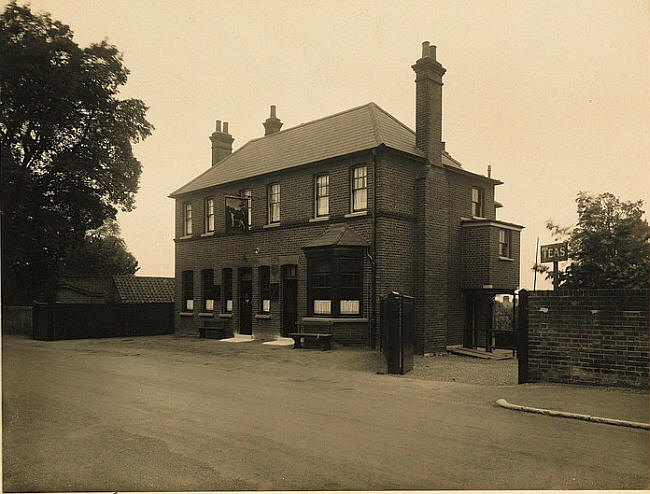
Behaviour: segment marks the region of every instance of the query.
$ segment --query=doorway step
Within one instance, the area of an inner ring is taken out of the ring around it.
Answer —
[[[264,345],[279,346],[293,346],[295,341],[291,338],[277,337],[276,339],[269,341],[267,341],[263,343]]]
[[[225,342],[237,343],[254,341],[253,340],[254,338],[250,335],[244,335],[236,333],[232,338],[221,339],[220,341]]]
[[[460,345],[447,346],[447,351],[456,355],[466,356],[484,359],[497,360],[505,360],[514,358],[511,350],[503,349],[495,349],[491,352],[486,352],[484,348],[467,348]]]

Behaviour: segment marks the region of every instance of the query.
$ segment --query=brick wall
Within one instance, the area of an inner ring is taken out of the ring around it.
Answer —
[[[648,290],[558,290],[529,292],[528,344],[528,382],[555,382],[640,387],[648,389]]]

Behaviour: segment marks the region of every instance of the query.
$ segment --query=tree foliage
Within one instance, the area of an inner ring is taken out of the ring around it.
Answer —
[[[561,288],[648,288],[649,270],[650,227],[644,218],[643,201],[622,201],[610,193],[594,195],[581,191],[576,198],[578,221],[575,227],[562,227],[550,221],[546,225],[557,241],[568,241],[570,261],[567,266],[559,271],[559,282]],[[534,266],[537,270],[546,274],[547,279],[552,279],[552,270],[547,266]]]
[[[51,285],[67,251],[85,239],[86,232],[101,227],[106,219],[114,219],[119,209],[127,211],[133,208],[142,166],[132,153],[132,145],[150,135],[153,127],[145,118],[147,107],[139,99],[119,99],[119,90],[127,81],[128,72],[116,47],[104,41],[82,48],[75,43],[70,28],[46,14],[32,12],[29,7],[11,2],[0,16],[0,147],[1,155],[0,208],[2,212],[2,249],[3,295],[23,290],[20,297],[30,299],[38,289]]]
[[[65,257],[63,269],[64,274],[112,275],[121,274],[134,274],[138,268],[138,263],[135,257],[128,251],[125,243],[120,236],[119,225],[114,220],[109,220],[100,228],[87,233],[83,241],[70,248]]]

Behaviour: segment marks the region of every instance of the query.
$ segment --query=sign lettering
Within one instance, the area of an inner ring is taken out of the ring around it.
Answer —
[[[566,242],[546,245],[540,246],[541,258],[541,263],[555,262],[560,261],[564,261],[568,260],[568,243]]]

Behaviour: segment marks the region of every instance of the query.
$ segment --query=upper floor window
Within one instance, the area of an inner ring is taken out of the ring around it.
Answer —
[[[268,224],[279,223],[280,221],[280,184],[270,184],[267,188],[268,214]]]
[[[315,177],[315,216],[320,217],[329,215],[329,175],[323,174]]]
[[[499,229],[499,254],[501,257],[512,258],[512,231],[505,229]]]
[[[485,202],[485,198],[484,189],[477,187],[472,187],[472,216],[479,217],[484,217]]]
[[[184,209],[183,216],[184,220],[183,233],[185,235],[192,235],[192,205],[189,201],[184,204]]]
[[[252,225],[252,193],[250,189],[245,189],[239,192],[242,197],[247,199],[248,208],[247,209],[247,225],[249,229]]]
[[[359,166],[352,169],[351,180],[351,206],[352,212],[362,211],[367,209],[367,166]]]
[[[193,311],[194,307],[193,284],[193,271],[182,271],[182,311]]]
[[[207,198],[205,201],[205,232],[213,232],[215,229],[214,201],[213,198]]]

